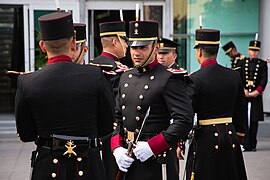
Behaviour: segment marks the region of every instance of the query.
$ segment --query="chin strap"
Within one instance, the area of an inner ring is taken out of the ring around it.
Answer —
[[[123,57],[127,56],[125,55],[125,51],[124,46],[119,35],[117,35],[119,41],[121,45],[123,52]]]
[[[81,47],[80,53],[79,54],[75,60],[74,61],[76,64],[79,60],[80,56],[81,56],[83,51],[83,47],[84,43],[81,43],[80,47]]]

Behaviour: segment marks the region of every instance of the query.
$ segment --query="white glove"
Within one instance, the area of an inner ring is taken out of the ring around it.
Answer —
[[[126,155],[127,151],[128,150],[122,147],[118,147],[114,150],[113,154],[116,160],[116,162],[118,166],[121,171],[126,172],[128,171],[128,169],[134,160],[134,159]]]
[[[135,149],[133,150],[134,154],[138,160],[139,159],[142,162],[146,161],[149,158],[153,155],[154,155],[148,143],[149,142],[139,141],[138,141]]]

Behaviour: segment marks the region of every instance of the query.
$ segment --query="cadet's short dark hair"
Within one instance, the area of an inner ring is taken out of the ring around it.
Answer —
[[[217,55],[218,53],[219,47],[217,46],[203,46],[205,47],[200,47],[201,50],[202,48],[204,56],[207,56],[205,57],[210,56]]]
[[[72,37],[68,37],[70,38],[65,38],[57,40],[44,41],[44,43],[46,47],[46,49],[50,52],[56,53],[68,51],[67,50],[70,48],[72,39],[74,38]]]

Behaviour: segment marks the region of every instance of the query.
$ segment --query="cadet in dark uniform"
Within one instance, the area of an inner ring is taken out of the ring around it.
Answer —
[[[257,139],[258,121],[264,121],[263,110],[263,100],[262,95],[265,88],[267,84],[268,78],[268,70],[267,63],[263,60],[258,58],[260,50],[260,45],[261,45],[260,41],[254,40],[249,42],[249,48],[248,52],[250,57],[246,58],[242,64],[241,70],[242,80],[244,85],[245,95],[246,96],[249,121],[249,129],[247,135],[245,136],[245,140],[244,147],[245,151],[256,151]]]
[[[46,52],[48,56],[48,64],[42,69],[27,75],[20,75],[18,78],[18,86],[15,103],[15,113],[17,129],[21,141],[26,142],[30,142],[34,141],[37,145],[37,150],[32,153],[32,163],[33,168],[32,179],[37,180],[59,179],[72,180],[78,179],[85,180],[94,179],[105,180],[105,172],[103,164],[101,160],[99,148],[99,138],[108,134],[112,131],[112,125],[114,114],[112,110],[112,96],[110,87],[100,68],[87,65],[81,65],[71,62],[76,48],[76,42],[74,36],[73,22],[71,13],[63,12],[56,12],[39,17],[40,26],[42,39],[39,44],[43,52]]]
[[[237,51],[237,49],[235,45],[232,41],[230,41],[227,43],[222,47],[226,54],[227,55],[231,58],[231,68],[235,70],[239,69],[241,62],[241,61],[245,59],[245,56],[241,54]]]
[[[76,35],[76,50],[74,54],[74,58],[73,58],[75,63],[80,64],[85,64],[84,56],[88,51],[88,47],[86,43],[86,24],[80,23],[74,23],[74,28]]]
[[[121,74],[126,70],[128,70],[128,67],[120,63],[121,58],[125,57],[127,48],[128,47],[126,41],[127,39],[125,29],[125,22],[121,21],[117,21],[113,22],[105,22],[99,24],[100,30],[100,35],[103,48],[102,54],[95,58],[90,62],[103,65],[112,65],[113,69],[108,72],[106,70],[105,74],[107,78],[110,81],[115,99],[118,91],[118,86]],[[103,161],[105,165],[105,168],[108,180],[114,180],[117,170],[117,166],[114,158],[111,152],[110,147],[110,143],[111,135],[102,138],[103,148]]]
[[[92,62],[97,64],[112,65],[114,67],[112,71],[106,73],[108,77],[111,82],[113,89],[115,97],[118,91],[118,86],[120,77],[123,72],[128,69],[128,67],[122,64],[121,64],[119,60],[126,56],[127,45],[126,41],[127,39],[125,29],[125,22],[121,21],[116,21],[114,22],[107,22],[101,23],[99,24],[100,30],[101,43],[102,43],[103,50],[101,55],[95,58],[94,58]]]
[[[169,148],[175,147],[180,139],[187,135],[191,129],[192,113],[191,103],[187,95],[185,83],[183,81],[183,74],[180,70],[179,74],[173,73],[164,66],[158,63],[156,56],[159,50],[159,44],[157,43],[158,29],[158,23],[151,21],[134,21],[129,23],[129,39],[131,46],[130,52],[134,64],[134,68],[124,73],[121,77],[119,85],[119,91],[116,102],[116,119],[118,124],[111,140],[111,147],[117,163],[120,170],[127,172],[126,177],[127,180],[149,179],[162,180],[162,161],[164,156],[171,156],[167,160],[167,168],[164,170],[167,171],[168,179],[172,180],[179,178],[178,169],[176,164],[178,160],[175,151]],[[125,145],[127,141],[134,141],[142,125],[143,120],[147,111],[150,106],[150,115],[146,120],[141,135],[135,149],[133,151],[135,156],[133,158],[126,156],[127,150]],[[172,118],[174,122],[170,124]]]
[[[219,65],[216,59],[219,47],[220,34],[220,30],[204,29],[198,29],[196,32],[196,43],[194,48],[196,49],[196,57],[201,66],[200,70],[193,73],[189,76],[188,91],[192,100],[193,107],[197,118],[197,127],[189,149],[187,160],[187,174],[186,179],[205,180],[243,180],[247,179],[242,153],[239,141],[244,136],[246,119],[245,112],[244,96],[243,87],[239,73]]]
[[[175,43],[175,42],[165,38],[163,38],[159,41],[160,47],[157,57],[159,63],[169,68],[177,69],[181,69],[184,70],[176,63],[177,55],[177,46],[181,46],[179,44]]]

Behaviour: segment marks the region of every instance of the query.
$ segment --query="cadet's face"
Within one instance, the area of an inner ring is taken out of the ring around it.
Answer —
[[[157,55],[158,62],[163,65],[168,67],[174,63],[176,59],[177,56],[175,52],[159,52]]]
[[[150,45],[142,46],[136,46],[130,47],[130,51],[132,60],[133,60],[134,66],[138,66],[140,65],[147,59],[151,52],[152,48],[152,44],[148,44]],[[157,47],[156,47],[153,52],[149,59],[153,59],[154,61],[155,54],[156,56],[158,50]]]
[[[249,48],[248,53],[251,59],[259,57],[258,56],[260,51],[256,50],[252,50],[250,49]]]

